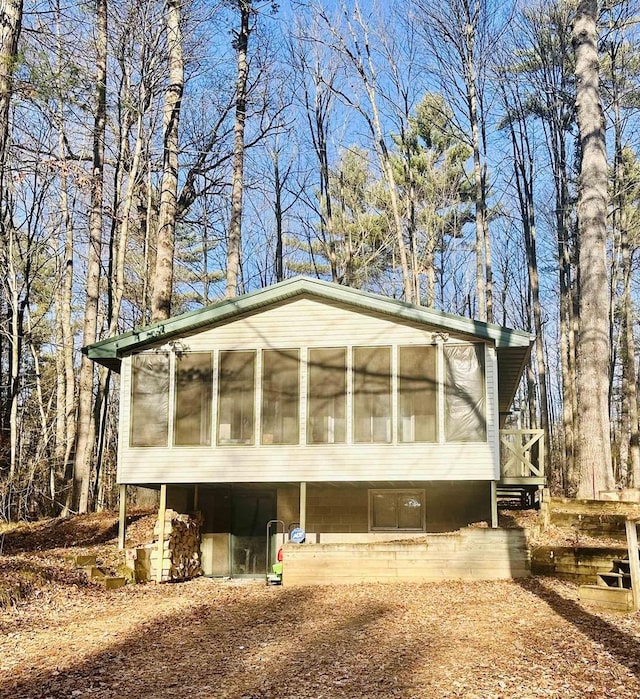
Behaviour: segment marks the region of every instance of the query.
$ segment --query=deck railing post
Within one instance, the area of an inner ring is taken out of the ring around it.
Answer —
[[[127,500],[127,487],[124,483],[119,486],[119,516],[118,539],[118,549],[122,551],[125,547],[126,533]]]
[[[638,548],[637,520],[627,519],[625,523],[629,558],[634,610],[640,612],[640,556]]]
[[[158,526],[159,530],[158,537],[158,557],[156,575],[156,582],[161,583],[163,575],[165,526],[165,522],[167,498],[167,488],[166,484],[161,484],[160,489],[160,500],[158,516]]]

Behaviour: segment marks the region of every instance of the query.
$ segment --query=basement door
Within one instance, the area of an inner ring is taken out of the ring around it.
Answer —
[[[267,490],[258,491],[232,491],[231,500],[231,576],[264,576],[266,568],[266,527],[269,520],[276,518],[277,507],[276,492]]]

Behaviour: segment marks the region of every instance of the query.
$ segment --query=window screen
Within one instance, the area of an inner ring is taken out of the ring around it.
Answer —
[[[176,357],[175,390],[174,444],[178,446],[201,445],[210,445],[211,441],[212,367],[212,353],[187,353]]]
[[[484,358],[484,345],[468,345],[448,346],[444,348],[445,370],[445,436],[447,441],[466,442],[486,441]]]
[[[322,349],[309,349],[308,386],[308,415],[307,442],[312,444],[327,443],[344,443],[346,439],[346,350],[342,348],[338,349]]]
[[[399,348],[398,405],[398,441],[403,442],[437,442],[437,428],[436,424],[437,404],[436,346],[407,346]]]
[[[371,490],[370,495],[370,522],[372,530],[415,530],[422,531],[424,527],[424,490],[408,490],[404,491],[394,490]]]
[[[353,350],[354,362],[353,374],[354,392],[354,441],[361,443],[391,443],[391,351],[389,347],[360,347]]]
[[[160,354],[140,354],[133,357],[132,364],[132,386],[130,443],[131,447],[163,447],[168,445],[169,396],[169,356],[165,353]]]
[[[219,380],[218,384],[219,398],[219,411],[217,440],[219,445],[236,444],[253,444],[254,438],[255,369],[255,351],[221,351],[219,357]]]
[[[298,350],[265,350],[263,354],[262,377],[262,399],[261,438],[262,444],[297,444],[299,440],[299,354]]]

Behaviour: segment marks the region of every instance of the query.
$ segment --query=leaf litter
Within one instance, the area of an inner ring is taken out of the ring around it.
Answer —
[[[459,698],[471,699],[598,698],[638,699],[640,695],[640,614],[614,614],[579,604],[576,585],[551,578],[533,578],[515,581],[378,584],[294,588],[266,586],[262,580],[240,581],[200,578],[177,584],[127,586],[110,592],[86,581],[64,556],[70,553],[97,551],[114,558],[113,516],[96,519],[73,532],[70,525],[50,525],[48,537],[33,525],[8,535],[0,566],[0,586],[24,571],[30,572],[31,588],[0,609],[0,699],[119,699],[123,697],[216,699]],[[153,517],[141,515],[137,522],[140,537],[148,536]]]

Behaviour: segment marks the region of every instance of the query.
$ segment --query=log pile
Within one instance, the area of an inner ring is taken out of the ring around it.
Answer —
[[[155,542],[151,554],[151,578],[158,581],[158,566],[160,561],[162,573],[161,578],[162,582],[185,580],[202,574],[200,555],[200,528],[202,521],[200,514],[191,515],[178,513],[174,510],[168,508],[165,512],[164,529],[164,538],[161,558],[158,544],[160,535],[161,525],[160,521],[156,522],[154,533]]]

